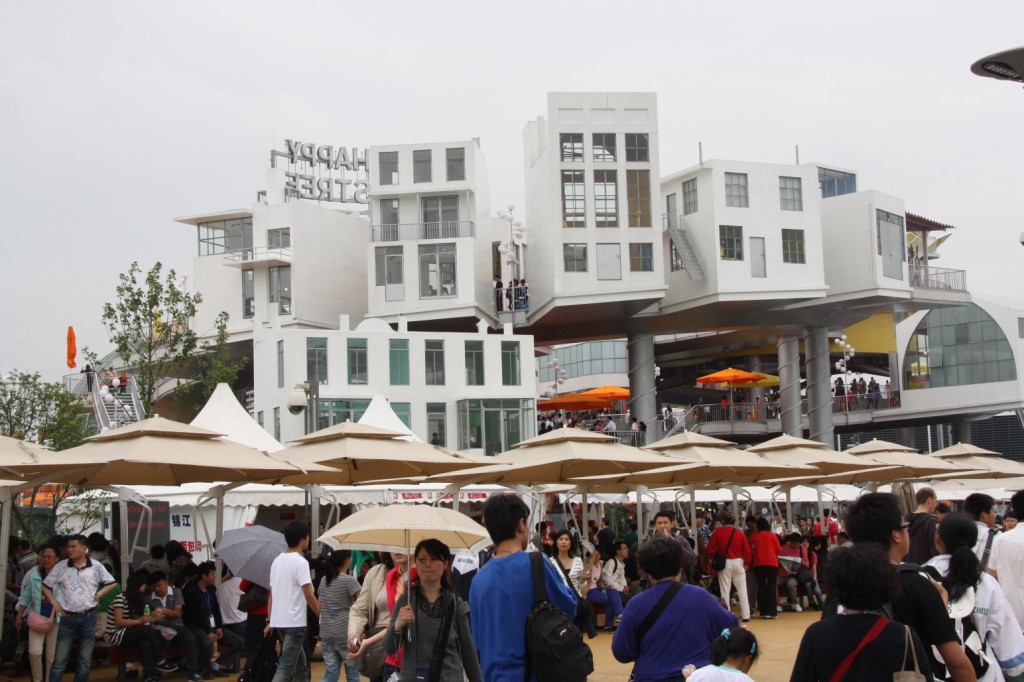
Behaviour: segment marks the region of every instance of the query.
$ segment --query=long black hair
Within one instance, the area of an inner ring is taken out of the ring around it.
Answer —
[[[756,638],[752,632],[744,628],[724,629],[721,635],[712,641],[710,648],[710,659],[712,664],[720,666],[730,659],[742,659],[750,655],[754,662],[761,653]]]
[[[436,539],[426,539],[419,542],[410,558],[410,565],[415,565],[415,562],[421,551],[426,552],[428,556],[435,560],[442,561],[446,564],[444,572],[442,573],[441,582],[442,587],[450,591],[452,589],[451,574],[452,556],[450,548],[444,543]],[[419,585],[419,578],[417,577],[414,584]]]
[[[127,582],[125,593],[125,598],[133,618],[138,618],[143,616],[145,605],[142,591],[146,586],[148,582],[148,573],[141,571],[137,571],[129,575]]]
[[[948,573],[941,582],[949,594],[950,602],[959,599],[969,587],[975,587],[980,582],[982,574],[979,560],[974,550],[978,537],[978,527],[972,519],[962,514],[947,514],[939,524],[937,532],[950,556]]]
[[[333,579],[338,576],[342,568],[351,557],[351,551],[342,549],[340,550],[335,550],[328,556],[328,569],[325,574],[326,585],[330,585]]]

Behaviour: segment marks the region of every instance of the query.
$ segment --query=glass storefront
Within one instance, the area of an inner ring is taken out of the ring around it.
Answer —
[[[482,449],[484,454],[491,456],[507,450],[522,441],[532,437],[535,429],[534,402],[528,399],[496,399],[470,400],[459,400],[456,405],[458,424],[458,450]]]

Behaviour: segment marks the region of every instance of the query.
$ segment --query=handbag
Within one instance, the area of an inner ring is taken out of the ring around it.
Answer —
[[[271,682],[276,672],[279,663],[276,648],[276,637],[272,634],[263,638],[259,649],[252,661],[248,661],[245,669],[239,677],[237,682]]]
[[[727,553],[735,536],[736,528],[733,529],[728,542],[724,550],[720,553],[715,555],[712,560],[712,568],[716,571],[721,571],[726,568],[727,558]]]
[[[263,607],[267,605],[269,601],[269,593],[267,589],[255,584],[251,584],[239,599],[237,610],[247,613]]]
[[[372,679],[379,678],[383,675],[385,663],[385,653],[383,645],[383,638],[381,640],[373,644],[357,658],[357,668],[362,675]],[[377,628],[372,631],[367,633],[366,638],[370,637],[382,631],[384,628]]]
[[[916,649],[914,647],[910,632],[909,626],[905,626],[905,651],[903,663],[901,671],[893,673],[893,682],[925,682],[926,678],[920,670]],[[913,666],[913,670],[906,670],[908,654],[912,655]]]
[[[48,633],[52,628],[55,622],[55,618],[56,614],[55,609],[50,608],[50,613],[48,617],[41,614],[30,609],[28,612],[27,623],[29,629],[35,632],[44,633]]]

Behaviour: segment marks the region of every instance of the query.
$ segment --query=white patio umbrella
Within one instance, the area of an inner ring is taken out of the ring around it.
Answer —
[[[337,549],[357,549],[373,551],[395,552],[409,554],[414,546],[424,539],[436,539],[444,543],[455,553],[475,553],[490,544],[490,538],[485,528],[469,517],[459,512],[443,507],[395,504],[358,511],[326,531],[317,540]]]

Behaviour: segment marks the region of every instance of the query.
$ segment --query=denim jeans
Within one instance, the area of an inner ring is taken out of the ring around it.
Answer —
[[[49,677],[49,682],[60,682],[67,666],[73,645],[77,637],[78,643],[78,657],[75,677],[73,682],[88,682],[96,633],[97,611],[93,611],[87,614],[79,615],[66,615],[61,619],[54,661]]]
[[[338,682],[342,666],[344,666],[346,674],[346,682],[361,682],[356,660],[348,660],[348,649],[345,637],[332,637],[321,640],[321,647],[323,654],[325,666],[325,671],[321,682]]]
[[[306,633],[306,627],[297,627],[293,628],[274,628],[282,642],[278,668],[271,682],[307,682],[309,678],[309,667],[304,648]]]

